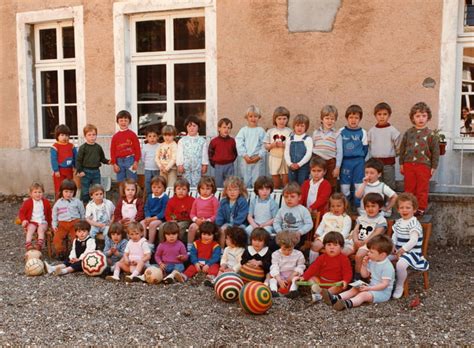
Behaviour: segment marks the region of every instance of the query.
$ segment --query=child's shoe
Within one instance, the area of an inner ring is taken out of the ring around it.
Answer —
[[[272,298],[280,297],[280,295],[278,291],[271,291]]]
[[[183,274],[176,270],[175,269],[172,273],[175,280],[176,280],[181,283],[184,283],[186,279],[184,274],[183,276]]]
[[[214,288],[214,283],[215,277],[211,275],[208,275],[204,281],[204,285],[210,287]]]
[[[120,281],[120,278],[113,275],[110,275],[105,278],[105,279],[109,281]]]
[[[45,268],[48,274],[52,274],[55,271],[55,267],[51,265],[45,261],[44,262]]]
[[[146,282],[145,277],[145,275],[144,274],[140,275],[139,275],[134,278],[137,279],[143,282]]]
[[[347,305],[346,301],[341,299],[338,299],[336,303],[333,306],[334,309],[338,311],[340,311],[344,310],[348,308]]]
[[[397,288],[399,287],[395,287],[395,289],[392,295],[392,298],[396,299],[400,299],[401,298],[403,294],[403,289],[404,291],[403,287]]]
[[[129,283],[134,282],[135,282],[139,279],[136,277],[131,275],[127,275],[126,277],[125,275],[125,282]]]
[[[424,210],[419,209],[415,212],[414,216],[419,218],[423,217],[423,216],[425,212]]]
[[[317,303],[321,301],[322,299],[322,297],[320,293],[312,293],[311,296],[311,302],[313,303]]]
[[[174,271],[168,275],[163,279],[163,283],[167,285],[172,284],[175,282],[174,275]]]
[[[323,302],[328,305],[333,305],[337,302],[338,298],[332,294],[326,289],[322,289],[321,294]]]

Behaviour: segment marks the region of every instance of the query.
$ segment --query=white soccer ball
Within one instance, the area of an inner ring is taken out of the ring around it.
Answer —
[[[157,267],[153,266],[151,266],[146,269],[144,273],[145,279],[145,281],[149,284],[157,284],[161,282],[163,278],[163,273],[161,269]]]
[[[39,276],[43,274],[44,272],[44,262],[37,258],[31,258],[26,262],[25,267],[25,274],[28,276]]]

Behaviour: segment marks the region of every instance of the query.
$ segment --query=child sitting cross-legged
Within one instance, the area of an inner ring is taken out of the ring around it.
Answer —
[[[174,282],[174,276],[173,271],[183,272],[185,268],[183,264],[188,258],[186,248],[182,241],[178,239],[180,228],[176,222],[165,222],[162,229],[165,240],[159,244],[155,254],[155,260],[163,272],[168,275],[162,280],[166,284],[170,284]]]
[[[218,237],[219,229],[214,223],[206,221],[199,228],[200,239],[194,242],[190,251],[190,259],[191,265],[182,273],[176,270],[174,270],[171,274],[173,278],[180,282],[184,282],[196,275],[197,273],[201,272],[207,274],[206,283],[211,284],[218,272],[221,253],[221,249],[219,245],[216,241]]]
[[[123,226],[118,222],[113,222],[108,229],[108,233],[105,239],[105,244],[103,252],[107,259],[107,264],[113,272],[116,263],[120,261],[124,253],[128,240],[126,239],[127,235],[125,230]]]
[[[388,257],[392,250],[393,246],[392,241],[386,235],[378,235],[371,239],[367,244],[369,251],[362,263],[361,272],[362,277],[371,279],[369,285],[362,285],[336,295],[331,294],[329,291],[323,289],[322,292],[323,299],[326,304],[331,305],[337,310],[342,310],[359,306],[365,303],[379,303],[388,301],[390,299],[394,283],[395,273],[393,266]]]
[[[120,274],[121,270],[132,273],[124,278],[126,282],[131,282],[143,279],[139,277],[144,270],[149,265],[149,261],[151,258],[151,251],[146,239],[144,237],[144,228],[140,223],[134,222],[130,222],[127,226],[127,231],[129,239],[125,249],[123,257],[116,265],[112,276],[107,276],[106,279],[109,280],[120,281]]]
[[[266,282],[269,286],[273,297],[278,297],[279,295],[278,289],[283,293],[288,293],[288,297],[295,297],[297,294],[297,286],[295,282],[298,277],[302,275],[305,269],[305,259],[302,252],[294,248],[299,241],[299,236],[296,232],[282,231],[276,235],[276,242],[281,248],[272,253],[272,262],[269,275],[267,278]]]
[[[73,241],[68,260],[61,264],[53,266],[45,262],[46,269],[49,274],[62,275],[70,273],[82,271],[82,260],[86,254],[95,250],[96,248],[95,240],[88,235],[91,227],[89,223],[83,219],[74,224],[74,228],[76,237]]]
[[[352,278],[352,269],[350,261],[348,257],[341,252],[344,247],[344,238],[341,233],[332,231],[325,235],[323,241],[325,253],[318,257],[315,262],[312,263],[300,279],[307,281],[312,281],[321,285],[312,291],[312,303],[319,302],[322,298],[320,291],[321,288],[325,289],[331,294],[337,294],[346,289],[348,284]],[[323,284],[336,283],[341,281],[343,285],[325,285]]]

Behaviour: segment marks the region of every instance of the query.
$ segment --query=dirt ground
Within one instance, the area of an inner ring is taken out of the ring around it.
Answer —
[[[53,276],[25,277],[23,270],[23,234],[20,227],[12,224],[20,204],[3,200],[0,205],[0,345],[159,345],[200,346],[249,345],[313,345],[434,344],[465,345],[474,343],[473,306],[473,247],[439,248],[431,247],[430,290],[422,291],[422,276],[411,277],[409,298],[376,305],[370,305],[337,313],[323,303],[311,305],[308,295],[295,299],[277,298],[266,315],[256,316],[245,314],[236,303],[229,304],[215,299],[212,289],[204,286],[201,277],[187,284],[159,285],[113,283],[79,274],[60,277]],[[422,303],[414,309],[409,306],[414,297],[419,297]]]

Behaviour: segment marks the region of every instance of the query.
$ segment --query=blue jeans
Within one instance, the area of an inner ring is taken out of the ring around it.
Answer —
[[[310,169],[308,163],[307,163],[301,167],[297,170],[293,170],[289,168],[288,175],[289,179],[289,183],[294,181],[301,185],[303,184],[303,182],[309,178]]]
[[[81,177],[80,181],[81,183],[81,201],[85,203],[88,203],[90,199],[89,189],[92,185],[101,183],[101,177],[100,170],[98,169],[85,169],[84,167],[83,171],[85,174],[85,176]]]
[[[117,165],[119,166],[120,170],[117,174],[117,182],[121,182],[128,178],[134,179],[136,182],[137,178],[137,174],[136,171],[134,172],[131,171],[130,168],[133,164],[135,160],[134,155],[126,157],[118,158],[117,159]]]
[[[180,273],[184,272],[185,268],[183,264],[182,263],[174,264],[173,264],[169,263],[171,264],[166,264],[166,266],[165,270],[166,274],[170,274],[173,270],[176,270],[180,272]]]
[[[145,170],[144,172],[145,182],[145,186],[146,194],[148,194],[152,192],[151,189],[151,185],[150,183],[152,178],[155,176],[159,175],[159,170]]]

